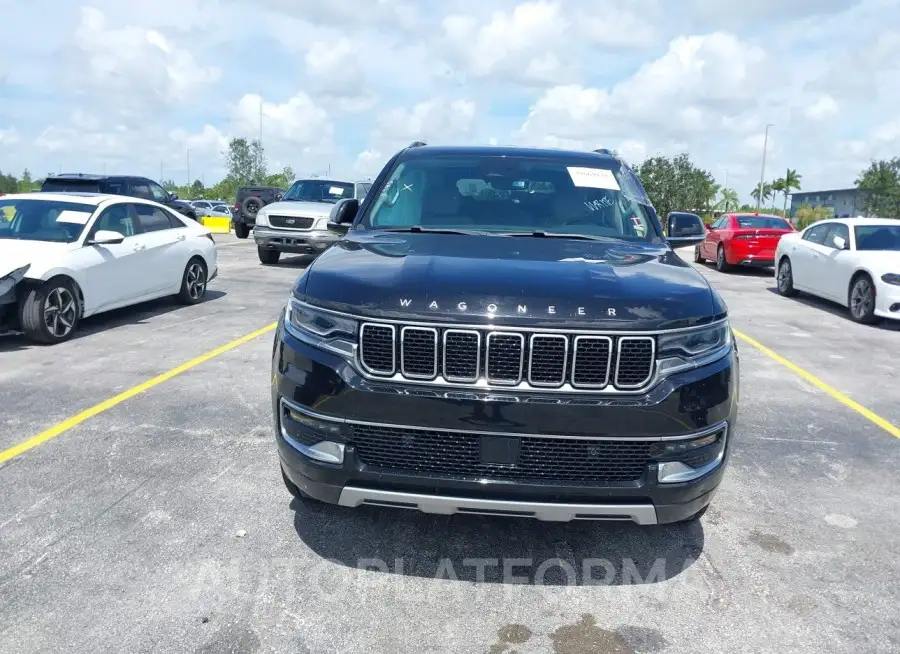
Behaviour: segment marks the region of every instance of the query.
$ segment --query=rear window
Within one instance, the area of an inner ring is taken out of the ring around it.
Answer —
[[[770,229],[793,229],[786,220],[777,217],[757,216],[737,216],[736,218],[739,228]]]
[[[900,251],[900,225],[859,225],[855,227],[856,249],[864,251]]]
[[[82,192],[95,193],[100,192],[100,186],[99,181],[95,180],[61,179],[46,179],[42,185],[41,192]]]

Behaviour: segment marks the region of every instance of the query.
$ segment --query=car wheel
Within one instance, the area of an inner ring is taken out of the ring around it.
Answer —
[[[72,336],[78,323],[80,310],[76,292],[72,283],[63,279],[49,281],[40,286],[30,289],[22,300],[20,322],[26,337],[36,342],[47,344],[56,344],[66,340]]]
[[[182,303],[190,305],[199,303],[204,297],[206,293],[208,281],[208,276],[206,264],[200,258],[196,257],[189,261],[184,271],[182,283],[178,298]]]
[[[720,245],[719,246],[717,251],[716,268],[719,272],[726,272],[731,269],[731,265],[727,261],[724,246]]]
[[[854,321],[864,324],[871,324],[876,322],[877,318],[874,313],[875,309],[875,289],[871,278],[867,275],[860,275],[853,282],[851,286],[849,302],[851,316]]]
[[[249,226],[243,223],[239,223],[235,222],[234,225],[234,230],[235,234],[238,239],[246,239],[249,235],[250,231]]]
[[[260,262],[266,265],[274,265],[278,263],[280,258],[280,252],[276,250],[271,250],[260,248],[258,248],[258,255]]]
[[[242,202],[241,207],[243,214],[249,218],[254,219],[260,209],[263,205],[263,201],[257,196],[249,196]]]
[[[777,289],[780,295],[787,297],[792,297],[797,295],[797,291],[793,288],[792,267],[789,259],[785,256],[779,264],[777,274]]]
[[[705,263],[705,259],[702,257],[701,253],[700,246],[696,246],[695,248],[694,255],[694,262],[702,264]]]

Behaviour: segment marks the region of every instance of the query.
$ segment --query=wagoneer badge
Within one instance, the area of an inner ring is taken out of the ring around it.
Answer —
[[[516,313],[519,315],[533,315],[526,304],[516,304]],[[488,315],[498,314],[500,307],[495,303],[488,303],[485,308]],[[457,311],[464,313],[471,311],[467,303],[463,301],[457,303],[455,307]],[[542,310],[549,315],[557,315],[557,305],[548,305]],[[408,298],[400,298],[400,307],[409,309],[412,305],[412,299]],[[440,310],[441,306],[437,301],[433,300],[428,304],[427,308],[434,311]],[[576,314],[579,316],[587,316],[586,307],[576,307]],[[607,308],[606,315],[612,317],[616,316],[616,308]]]

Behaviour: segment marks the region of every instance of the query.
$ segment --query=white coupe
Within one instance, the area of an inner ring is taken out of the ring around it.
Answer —
[[[52,344],[71,337],[80,318],[173,294],[186,304],[200,303],[206,293],[207,283],[217,275],[217,249],[209,229],[155,202],[117,195],[43,192],[0,196],[0,327],[24,332],[31,340]]]
[[[793,296],[800,290],[849,307],[851,317],[857,322],[869,324],[881,318],[900,319],[900,220],[869,218],[848,218],[820,221],[799,232],[782,236],[775,253],[777,289],[782,296]]]

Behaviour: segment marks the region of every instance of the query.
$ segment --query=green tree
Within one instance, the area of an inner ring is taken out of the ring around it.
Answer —
[[[18,182],[18,190],[21,192],[31,192],[34,188],[35,184],[30,171],[26,168]]]
[[[269,186],[275,186],[287,189],[295,178],[293,169],[289,166],[285,166],[281,172],[270,175],[266,178],[265,184]]]
[[[771,185],[772,191],[772,206],[771,208],[774,213],[775,207],[775,202],[779,193],[785,193],[786,198],[785,183],[783,178],[778,178],[773,181]],[[786,199],[785,202],[786,205]]]
[[[718,188],[711,173],[694,165],[687,153],[683,153],[671,158],[659,156],[648,159],[634,168],[659,216],[664,220],[666,215],[672,211],[709,212],[718,192]]]
[[[753,199],[757,202],[758,206],[762,206],[773,194],[773,188],[771,183],[765,182],[756,186],[750,194]]]
[[[0,193],[6,194],[9,193],[14,193],[18,192],[19,183],[16,177],[10,174],[4,174],[0,171]]]
[[[257,140],[249,141],[245,138],[233,138],[229,143],[228,150],[223,154],[227,171],[227,179],[236,185],[249,184],[264,184],[267,176],[267,163],[265,154],[262,144]]]
[[[202,198],[205,193],[205,189],[203,184],[201,180],[197,179],[191,185],[189,190],[192,198],[195,199]]]
[[[861,207],[864,212],[880,217],[900,218],[900,157],[895,157],[889,160],[874,160],[867,169],[861,172],[855,183],[857,188],[861,191]]]
[[[728,212],[736,210],[740,204],[739,196],[736,190],[728,188],[724,188],[721,192],[721,198],[716,207],[719,211]]]
[[[802,176],[794,169],[788,168],[784,177],[780,178],[782,185],[781,193],[783,194],[784,200],[783,212],[782,215],[786,216],[788,212],[787,206],[788,202],[788,196],[791,195],[794,190],[800,190],[801,188]]]

